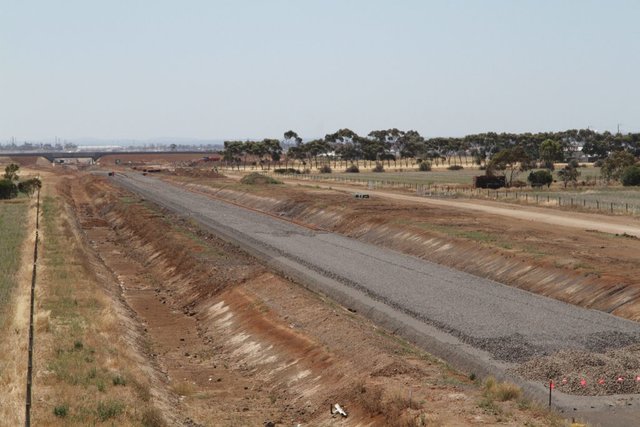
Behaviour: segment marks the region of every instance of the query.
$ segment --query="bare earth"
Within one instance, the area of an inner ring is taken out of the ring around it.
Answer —
[[[452,334],[473,347],[488,351],[493,357],[489,358],[468,350],[457,344],[459,353],[467,353],[473,358],[482,359],[496,371],[498,366],[491,359],[501,362],[526,360],[538,354],[547,354],[553,349],[586,349],[599,352],[610,345],[606,337],[615,335],[619,344],[628,345],[637,342],[639,329],[635,322],[628,322],[594,311],[582,310],[574,306],[554,304],[552,300],[541,298],[529,302],[523,301],[534,296],[508,287],[494,287],[492,283],[431,265],[432,272],[423,271],[408,258],[326,234],[311,233],[279,221],[235,210],[201,196],[172,191],[156,180],[139,176],[121,177],[117,180],[159,203],[188,212],[198,221],[228,237],[232,234],[252,237],[248,240],[239,238],[247,246],[260,252],[258,246],[266,244],[266,253],[272,252],[313,270],[324,277],[383,301],[386,305]],[[599,401],[568,399],[564,403],[575,406],[593,407]],[[327,287],[336,289],[340,285],[324,283],[321,287],[322,291],[331,294]],[[410,287],[425,281],[430,285],[422,291]],[[363,301],[363,296],[349,291],[349,297]],[[384,263],[392,263],[396,267],[383,268]],[[295,269],[287,260],[279,262]],[[434,336],[433,331],[429,330],[423,334]],[[446,297],[442,292],[456,292]],[[481,302],[485,296],[489,298],[485,303]],[[413,323],[412,328],[421,329]]]
[[[150,342],[149,355],[165,374],[167,386],[178,396],[174,414],[183,425],[260,425],[268,420],[283,425],[403,425],[414,419],[427,424],[444,425],[552,423],[544,413],[518,407],[514,401],[480,407],[483,398],[476,385],[465,376],[449,369],[436,359],[379,329],[367,320],[272,273],[241,251],[196,227],[191,221],[174,218],[175,226],[170,227],[159,212],[100,181],[89,180],[85,187],[76,181],[67,181],[83,229],[100,257],[118,279],[124,297],[144,326]],[[349,418],[332,417],[328,407],[338,402],[349,410]]]

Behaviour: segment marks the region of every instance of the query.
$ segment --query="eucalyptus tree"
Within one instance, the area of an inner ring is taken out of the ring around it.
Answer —
[[[327,134],[324,139],[324,140],[328,145],[337,155],[339,154],[342,160],[350,160],[351,161],[358,160],[363,158],[363,153],[362,146],[363,138],[353,131],[347,128],[343,128],[331,134]]]
[[[234,165],[239,169],[242,157],[245,156],[245,143],[242,141],[224,141],[223,159],[227,164],[231,164],[232,170]]]
[[[375,154],[375,160],[380,161],[387,160],[387,165],[390,166],[390,159],[396,161],[398,141],[405,135],[405,132],[397,129],[398,128],[391,128],[393,129],[371,131],[368,135],[368,138],[373,142],[368,144],[367,148],[363,149],[365,157],[373,157]]]
[[[503,149],[492,157],[487,167],[486,174],[489,175],[493,175],[497,171],[504,171],[506,184],[507,186],[511,186],[518,173],[524,171],[531,169],[531,159],[525,150],[522,146],[515,146],[511,148]]]
[[[427,151],[425,140],[420,134],[420,133],[414,130],[405,131],[399,138],[397,138],[393,146],[400,157],[400,160],[404,159],[408,162],[409,157],[410,158],[424,157]]]
[[[601,174],[607,181],[614,180],[619,180],[624,170],[629,167],[634,165],[637,160],[633,154],[625,150],[620,150],[614,152],[605,160],[601,169]]]
[[[558,173],[559,178],[563,181],[564,187],[565,188],[567,187],[568,183],[572,183],[574,187],[577,185],[577,180],[580,175],[580,171],[572,164],[568,164],[562,169]]]
[[[282,148],[279,139],[273,139],[265,138],[258,144],[262,147],[259,153],[261,155],[260,160],[262,164],[265,156],[268,157],[267,164],[267,169],[270,169],[271,163],[276,163],[280,161],[282,154]]]
[[[546,139],[540,144],[539,151],[539,156],[543,163],[545,168],[552,170],[554,166],[554,161],[559,161],[563,160],[563,151],[562,146],[558,142],[551,139]]]

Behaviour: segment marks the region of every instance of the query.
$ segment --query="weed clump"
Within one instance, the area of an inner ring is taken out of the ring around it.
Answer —
[[[112,382],[114,386],[126,386],[126,381],[125,377],[119,374],[117,374],[112,378]]]
[[[302,173],[298,170],[294,168],[277,168],[272,171],[277,174],[299,174]]]
[[[58,405],[54,407],[53,412],[55,416],[60,418],[64,418],[68,415],[69,411],[69,407],[68,404],[61,404],[63,405]]]
[[[152,407],[148,407],[143,411],[141,422],[144,427],[162,427],[166,425],[162,416],[161,412],[156,408]]]
[[[431,164],[428,162],[422,161],[419,166],[419,171],[425,172],[430,171],[431,171]]]
[[[503,402],[520,399],[522,395],[522,391],[517,385],[505,382],[503,383],[497,382],[495,378],[489,377],[484,381],[483,394],[483,398],[478,404],[479,407],[485,410],[485,412],[500,415],[502,412],[502,408],[495,401]]]
[[[121,414],[124,410],[124,404],[117,400],[110,400],[108,401],[103,401],[99,402],[96,409],[96,413],[100,421],[105,421],[111,418],[114,418]]]

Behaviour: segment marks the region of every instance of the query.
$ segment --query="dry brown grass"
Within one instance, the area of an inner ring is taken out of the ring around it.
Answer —
[[[172,388],[173,392],[180,396],[190,396],[194,394],[195,393],[195,389],[194,385],[188,382],[178,382],[172,385],[171,390]]]
[[[35,205],[23,199],[1,203],[0,208],[5,214],[0,231],[2,238],[0,245],[0,320],[0,352],[2,360],[0,367],[0,390],[2,390],[2,404],[0,404],[0,420],[7,425],[21,425],[24,421],[28,335],[30,290],[33,254],[34,234],[28,232],[35,229]]]
[[[374,416],[383,416],[385,420],[385,425],[392,427],[405,427],[438,425],[438,420],[429,416],[421,411],[423,404],[409,396],[396,392],[386,396],[382,386],[376,385],[368,385],[363,382],[359,382],[355,387],[356,403],[368,414]]]
[[[493,377],[488,377],[484,383],[484,394],[486,397],[490,397],[501,402],[516,400],[522,396],[522,390],[517,385],[506,382],[499,382]]]
[[[38,404],[33,406],[33,425],[91,425],[101,422],[108,422],[117,425],[163,425],[162,413],[154,410],[149,383],[143,370],[137,369],[139,360],[124,328],[113,293],[108,292],[108,284],[99,280],[71,219],[65,213],[61,200],[55,197],[45,197],[43,204],[42,232],[43,240],[41,258],[42,272],[39,276],[38,287],[36,324],[37,332],[35,360],[34,399]],[[149,408],[146,412],[138,408]]]

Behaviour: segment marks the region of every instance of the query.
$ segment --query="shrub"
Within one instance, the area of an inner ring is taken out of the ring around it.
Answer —
[[[461,165],[451,165],[446,169],[451,170],[461,170],[465,168]]]
[[[156,408],[152,407],[147,407],[144,411],[142,415],[142,425],[145,427],[162,427],[166,425],[162,416],[161,412]]]
[[[595,166],[593,167],[602,167],[604,163],[604,160],[603,159],[599,159],[595,161],[593,165]]]
[[[624,186],[640,186],[640,165],[635,165],[625,168],[621,177],[621,181]]]
[[[41,188],[42,185],[40,179],[36,178],[32,178],[18,183],[17,188],[19,192],[26,194],[31,197],[36,190]]]
[[[428,162],[422,161],[419,166],[419,171],[424,171],[422,172],[431,171],[431,164]]]
[[[548,170],[542,169],[543,170],[531,171],[527,179],[532,187],[541,187],[545,185],[549,187],[553,181],[552,173]]]
[[[572,167],[573,168],[579,168],[580,166],[579,162],[575,159],[573,159],[569,161],[568,165]]]
[[[279,174],[300,174],[300,171],[296,169],[292,168],[276,168],[278,169],[274,169],[274,173]]]
[[[508,382],[500,383],[496,381],[494,377],[489,377],[485,380],[484,387],[484,396],[490,400],[496,399],[502,402],[521,398],[522,390],[516,385]]]
[[[125,386],[126,384],[126,380],[123,375],[117,374],[119,375],[115,375],[112,380],[114,386]]]
[[[69,411],[69,407],[66,403],[61,405],[55,406],[53,410],[54,415],[58,417],[63,418],[67,416]]]
[[[124,409],[124,404],[119,401],[115,400],[108,401],[102,401],[98,403],[96,412],[98,417],[101,421],[106,421],[107,419],[114,418],[121,414]]]
[[[372,171],[375,172],[379,173],[384,172],[384,168],[382,164],[380,163],[376,163],[376,165],[373,169]]]
[[[495,393],[497,400],[502,402],[519,399],[521,396],[521,389],[517,385],[509,383],[502,383],[497,386]]]
[[[6,179],[0,179],[0,199],[9,199],[17,197],[18,193],[18,189],[16,185],[10,180]]]
[[[328,165],[324,165],[319,169],[319,173],[330,173],[332,172],[332,168]]]
[[[518,188],[522,188],[527,186],[526,182],[519,180],[517,180],[511,183],[511,187]]]
[[[357,165],[353,164],[352,163],[345,171],[345,172],[350,173],[359,173],[359,169]]]

